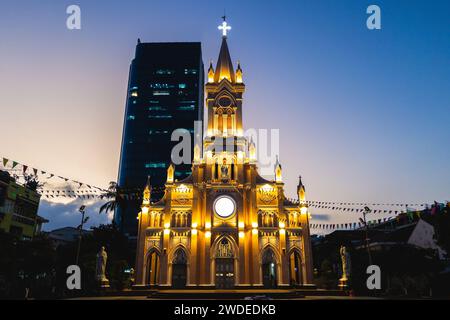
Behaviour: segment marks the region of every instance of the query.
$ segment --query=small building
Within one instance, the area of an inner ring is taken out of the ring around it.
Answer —
[[[55,229],[48,233],[48,238],[53,241],[56,247],[74,242],[78,240],[80,234],[80,230],[78,228],[72,227],[65,227],[61,228]],[[86,230],[82,230],[81,232],[82,236],[84,236],[92,234],[92,231]]]
[[[425,219],[406,220],[399,224],[395,219],[373,226],[369,229],[367,235],[365,229],[347,230],[337,230],[327,236],[315,238],[313,242],[313,259],[316,272],[316,282],[320,287],[335,288],[342,273],[341,260],[339,253],[340,246],[346,246],[350,254],[351,260],[351,270],[350,285],[356,294],[370,294],[366,287],[367,274],[366,269],[369,264],[375,264],[381,268],[381,287],[380,294],[391,295],[430,296],[440,282],[439,272],[442,272],[446,264],[446,252],[437,244],[434,226],[429,222],[424,214]],[[369,243],[368,249],[366,243],[366,235]]]
[[[43,224],[49,221],[37,214],[41,195],[35,190],[26,185],[19,184],[8,172],[0,170],[0,230],[14,235],[21,239],[26,239],[30,240],[37,234],[41,232],[42,223]]]

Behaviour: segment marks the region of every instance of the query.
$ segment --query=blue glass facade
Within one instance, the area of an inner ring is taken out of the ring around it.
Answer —
[[[178,142],[171,142],[171,134],[176,129],[183,128],[191,131],[191,141],[193,145],[194,120],[203,120],[203,99],[204,71],[200,43],[137,43],[135,56],[130,67],[129,79],[123,133],[118,182],[124,196],[124,204],[115,211],[114,222],[129,236],[135,236],[137,232],[137,216],[141,202],[137,197],[141,195],[147,180],[147,176],[151,175],[151,183],[155,188],[152,193],[152,201],[162,197],[163,193],[158,187],[163,187],[166,179],[166,171],[171,161],[171,150]],[[175,178],[182,179],[189,175],[191,170],[191,164],[176,165]],[[193,155],[193,146],[191,152],[191,159]]]

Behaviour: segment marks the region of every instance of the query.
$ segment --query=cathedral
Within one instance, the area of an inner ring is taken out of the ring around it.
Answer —
[[[230,28],[225,21],[219,28],[223,33],[221,47],[215,70],[210,64],[205,89],[207,124],[202,146],[195,145],[191,176],[179,181],[174,179],[175,168],[172,164],[168,169],[164,197],[155,203],[150,201],[152,189],[150,178],[144,192],[141,210],[138,216],[138,228],[135,285],[152,288],[202,288],[209,289],[286,288],[312,285],[312,258],[309,227],[309,214],[305,199],[305,188],[300,178],[297,189],[298,200],[289,200],[285,197],[281,166],[278,161],[275,166],[273,179],[268,180],[259,175],[255,143],[244,137],[242,113],[244,91],[243,74],[240,64],[234,70],[227,43],[227,32]]]

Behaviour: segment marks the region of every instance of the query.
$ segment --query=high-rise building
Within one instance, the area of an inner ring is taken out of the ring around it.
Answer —
[[[191,135],[191,144],[193,145],[194,122],[203,119],[203,94],[204,72],[201,49],[201,43],[142,43],[138,40],[135,56],[130,67],[119,171],[118,185],[121,191],[122,203],[116,210],[114,220],[124,233],[135,237],[137,229],[137,215],[141,202],[137,195],[141,194],[149,175],[155,190],[152,196],[152,201],[161,198],[164,193],[163,188],[165,183],[166,171],[171,162],[171,150],[179,141],[171,141],[173,131],[177,129],[186,129]],[[181,180],[191,174],[191,163],[176,165],[175,178]],[[192,159],[193,151],[192,146],[190,158]]]

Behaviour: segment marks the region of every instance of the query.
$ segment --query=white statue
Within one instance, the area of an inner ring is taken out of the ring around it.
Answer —
[[[106,273],[107,254],[104,246],[103,245],[97,255],[96,271],[96,275],[98,282],[99,280],[102,284],[110,282],[109,281],[106,277],[105,271]]]

